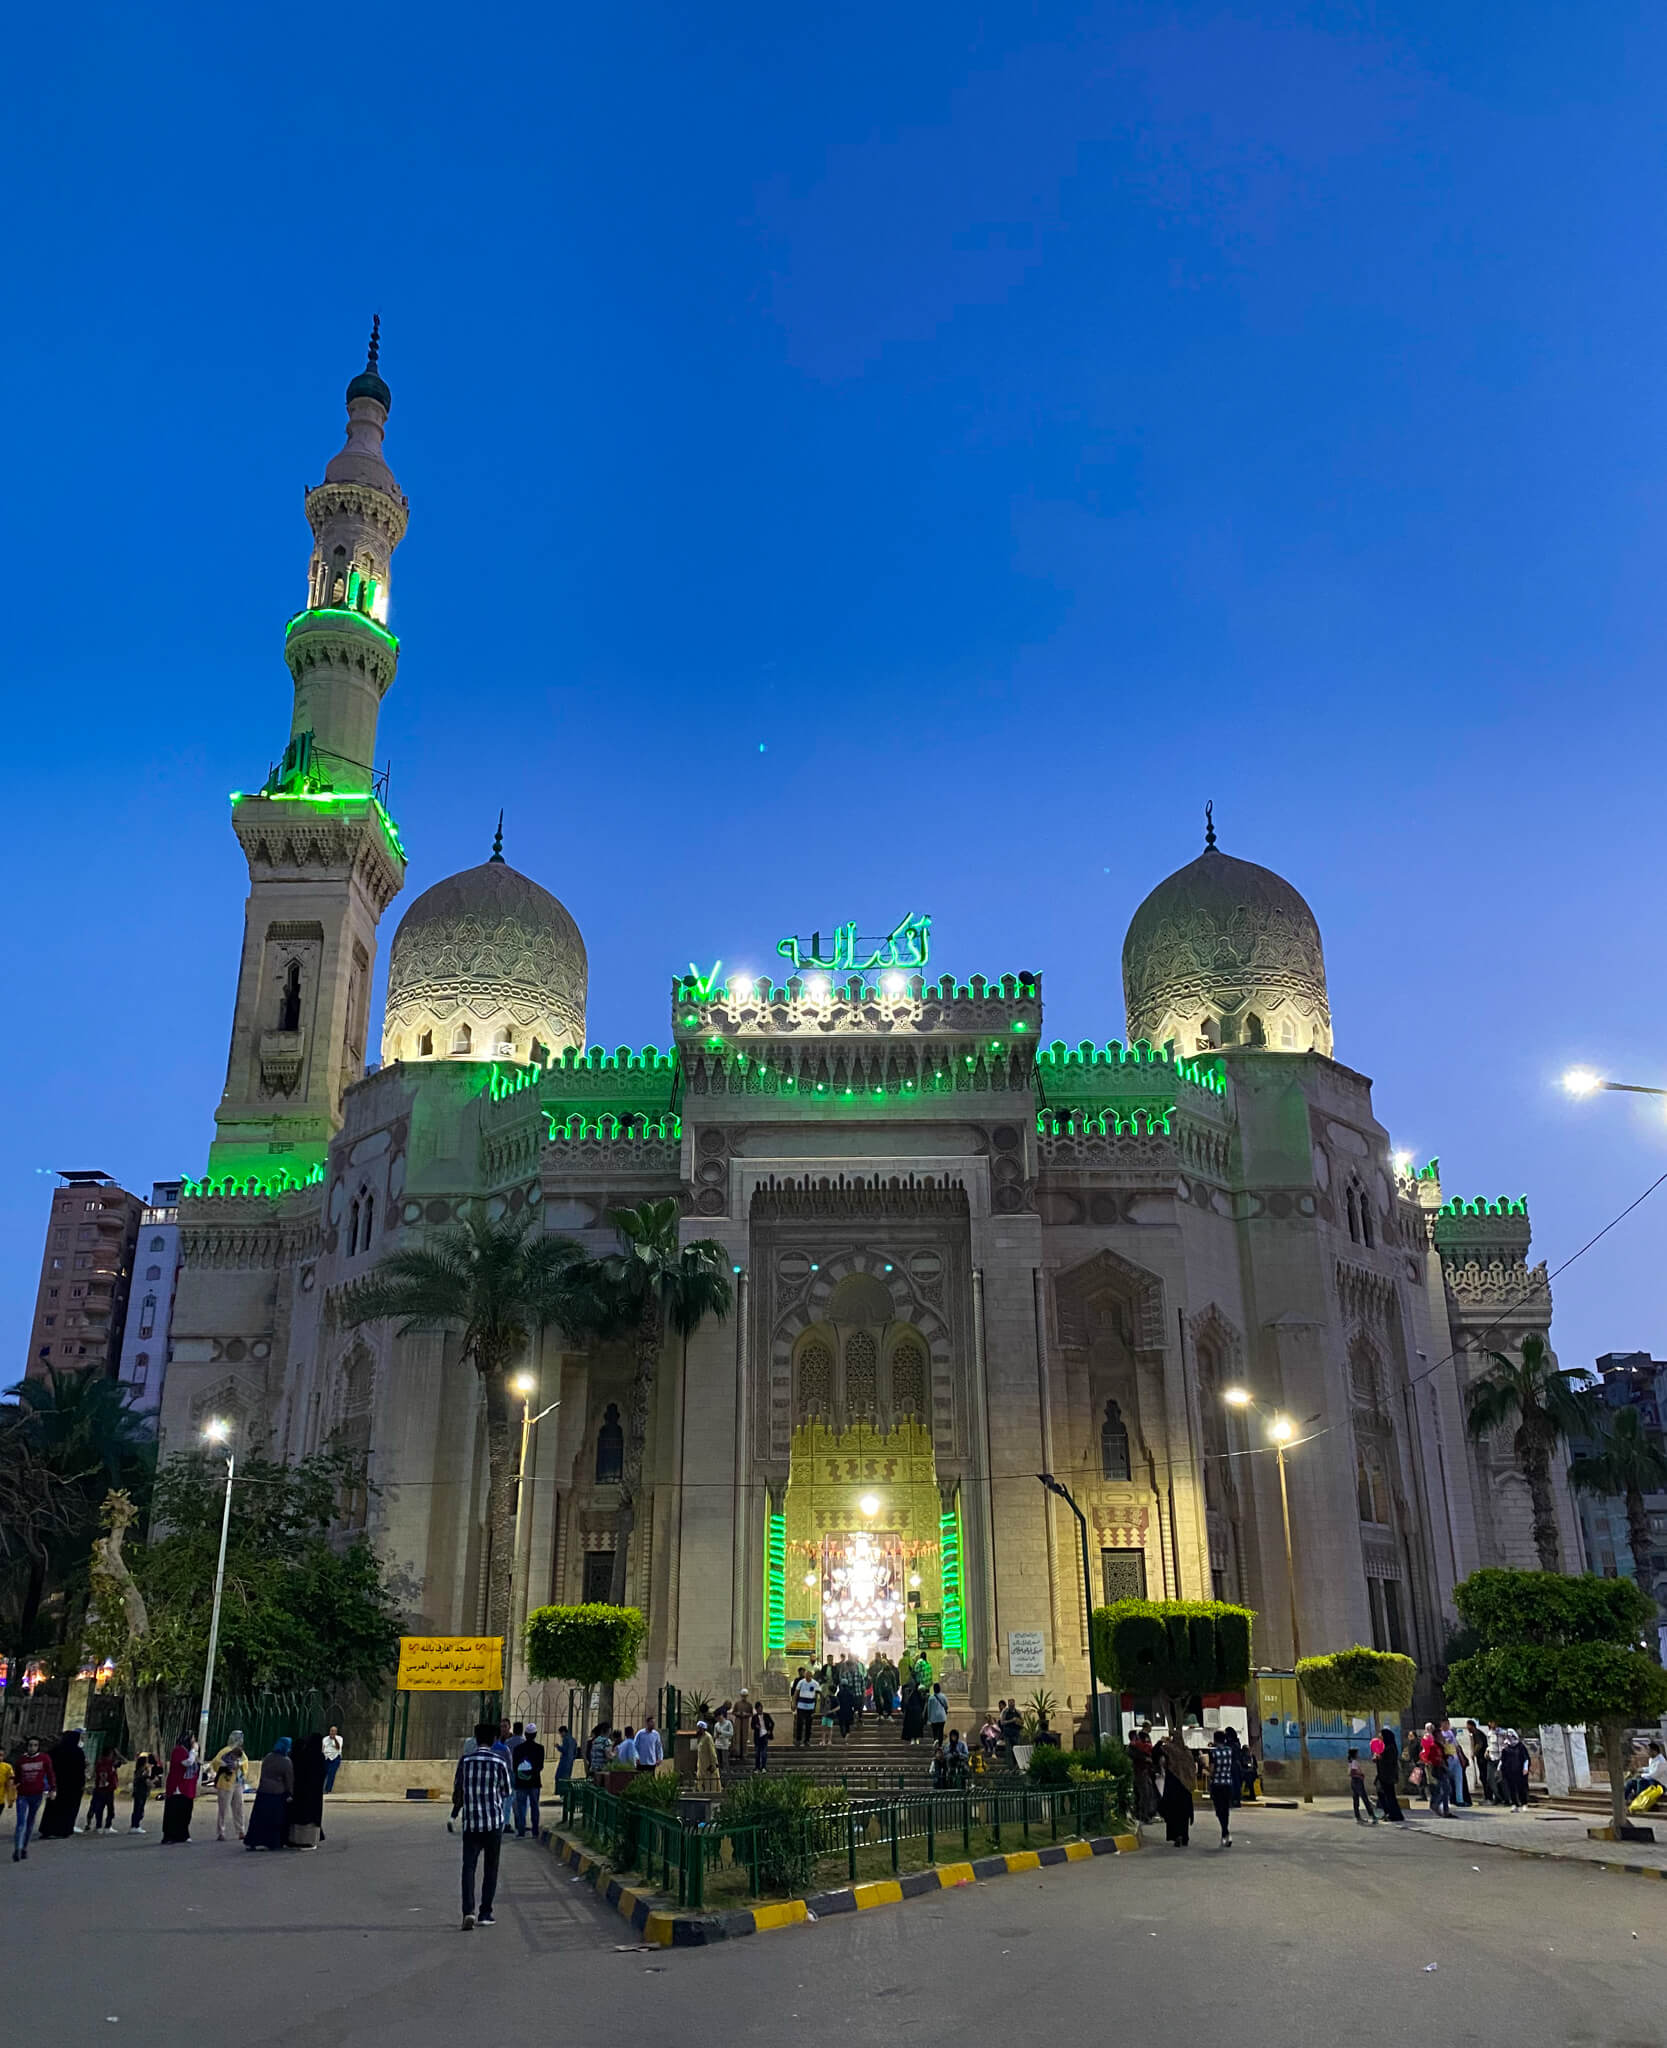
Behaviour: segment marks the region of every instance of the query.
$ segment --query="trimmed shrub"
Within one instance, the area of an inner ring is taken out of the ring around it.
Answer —
[[[1296,1667],[1296,1679],[1310,1703],[1319,1710],[1347,1714],[1403,1714],[1411,1705],[1418,1671],[1413,1659],[1356,1645],[1344,1651],[1300,1659]]]
[[[524,1634],[528,1673],[537,1680],[555,1680],[581,1688],[618,1683],[633,1677],[648,1624],[638,1609],[594,1603],[577,1605],[546,1605],[528,1615]]]
[[[1032,1784],[1041,1786],[1062,1788],[1070,1783],[1072,1775],[1072,1754],[1055,1745],[1043,1745],[1033,1749],[1026,1775]]]
[[[1126,1600],[1093,1611],[1096,1674],[1111,1691],[1151,1695],[1168,1702],[1198,1693],[1242,1690],[1250,1683],[1252,1610],[1218,1602]]]

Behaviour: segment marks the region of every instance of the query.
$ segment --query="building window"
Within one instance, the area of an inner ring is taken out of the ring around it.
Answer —
[[[348,1257],[354,1256],[358,1250],[360,1225],[360,1203],[356,1198],[350,1207],[347,1252]]]
[[[165,1249],[165,1239],[163,1235],[159,1234],[152,1237],[149,1249],[154,1252]]]
[[[468,1056],[472,1050],[472,1029],[466,1022],[456,1027],[451,1040],[451,1051],[454,1056]]]
[[[145,1384],[148,1376],[149,1354],[141,1351],[135,1357],[131,1383],[140,1387]]]
[[[1107,1605],[1123,1600],[1145,1598],[1147,1589],[1145,1554],[1140,1548],[1110,1548],[1101,1550],[1103,1597]]]
[[[1293,1020],[1288,1016],[1281,1019],[1280,1030],[1280,1046],[1285,1049],[1294,1049],[1297,1044],[1297,1034]]]
[[[1128,1481],[1131,1477],[1130,1442],[1128,1429],[1123,1421],[1118,1403],[1114,1400],[1107,1403],[1100,1434],[1102,1477],[1107,1480]]]
[[[162,1277],[160,1266],[152,1265],[146,1269],[145,1277],[146,1281],[157,1281]]]
[[[433,1035],[431,1030],[421,1032],[418,1043],[418,1052],[420,1057],[433,1057]]]
[[[1366,1248],[1373,1248],[1375,1243],[1372,1210],[1366,1194],[1362,1191],[1359,1198],[1359,1209],[1362,1240]]]
[[[363,1225],[361,1242],[362,1248],[368,1249],[372,1238],[374,1218],[374,1197],[368,1191],[363,1198]]]
[[[848,1421],[874,1420],[877,1413],[877,1375],[878,1347],[872,1334],[866,1330],[853,1333],[845,1343],[845,1404]]]
[[[586,1552],[584,1559],[583,1599],[587,1603],[605,1603],[609,1600],[612,1584],[614,1554],[612,1549]]]
[[[623,1474],[624,1434],[617,1405],[609,1403],[605,1411],[604,1418],[598,1435],[595,1465],[595,1481],[599,1485],[620,1483]]]
[[[157,1297],[153,1294],[148,1294],[142,1299],[139,1332],[140,1337],[148,1337],[153,1334],[157,1304]]]
[[[284,1032],[299,1031],[301,1015],[301,969],[298,961],[291,960],[285,972],[280,999],[278,1029]]]

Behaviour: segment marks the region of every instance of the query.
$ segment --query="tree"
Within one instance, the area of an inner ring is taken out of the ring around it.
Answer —
[[[726,1252],[714,1239],[697,1240],[679,1247],[679,1207],[673,1198],[608,1212],[608,1220],[620,1233],[621,1251],[598,1261],[586,1279],[590,1292],[589,1325],[598,1336],[630,1331],[634,1344],[635,1366],[629,1420],[624,1448],[609,1600],[616,1607],[624,1605],[629,1545],[634,1529],[657,1365],[669,1330],[688,1338],[708,1316],[724,1319],[734,1298]]]
[[[16,1404],[0,1427],[0,1604],[4,1618],[4,1646],[16,1671],[29,1656],[62,1644],[79,1657],[81,1621],[88,1593],[88,1571],[102,1500],[112,1488],[126,1489],[142,1501],[148,1498],[155,1453],[148,1421],[132,1407],[132,1389],[92,1371],[51,1370],[11,1388]]]
[[[1177,1727],[1177,1705],[1185,1698],[1205,1691],[1241,1691],[1250,1681],[1252,1610],[1220,1602],[1156,1601],[1130,1599],[1093,1610],[1095,1664],[1100,1679],[1113,1693],[1132,1692],[1156,1698],[1170,1728]]]
[[[349,1324],[396,1321],[400,1337],[421,1331],[453,1330],[461,1335],[461,1353],[476,1369],[484,1397],[488,1462],[488,1539],[487,1632],[507,1638],[510,1620],[516,1463],[507,1380],[508,1368],[524,1355],[535,1332],[554,1323],[576,1328],[596,1323],[596,1307],[585,1292],[592,1264],[570,1239],[530,1234],[531,1217],[493,1221],[475,1208],[463,1223],[435,1234],[427,1243],[392,1252],[343,1303],[342,1314]]]
[[[160,1687],[140,1675],[144,1671],[150,1626],[147,1604],[122,1555],[125,1534],[139,1513],[127,1492],[113,1489],[103,1503],[100,1519],[104,1532],[94,1547],[91,1591],[95,1627],[113,1628],[115,1612],[120,1609],[123,1642],[116,1656],[115,1688],[125,1695],[129,1734],[137,1751],[157,1756],[162,1750]]]
[[[621,1683],[634,1675],[646,1629],[646,1620],[640,1610],[597,1603],[575,1605],[547,1605],[534,1610],[525,1621],[525,1647],[528,1672],[535,1680],[557,1680],[588,1692],[594,1687]]]
[[[1636,1584],[1648,1595],[1656,1593],[1649,1564],[1653,1545],[1645,1494],[1667,1492],[1667,1451],[1648,1433],[1637,1408],[1629,1405],[1613,1410],[1594,1409],[1593,1420],[1598,1424],[1596,1449],[1571,1459],[1569,1475],[1572,1484],[1583,1491],[1623,1499]],[[1659,1629],[1652,1629],[1648,1637],[1659,1662]]]
[[[1600,1726],[1609,1772],[1613,1820],[1618,1831],[1626,1825],[1624,1731],[1667,1712],[1667,1673],[1637,1646],[1641,1632],[1654,1621],[1655,1605],[1631,1580],[1493,1569],[1477,1571],[1454,1589],[1455,1605],[1486,1647],[1449,1667],[1446,1696],[1452,1711],[1525,1728],[1547,1723]]]
[[[398,1658],[400,1607],[380,1560],[365,1539],[341,1544],[338,1527],[340,1496],[362,1480],[354,1454],[333,1447],[290,1465],[253,1457],[240,1461],[233,1487],[217,1663],[217,1684],[235,1692],[274,1687],[335,1691],[354,1684],[376,1689]],[[114,1657],[125,1692],[190,1693],[200,1685],[205,1661],[225,1490],[224,1466],[195,1452],[168,1460],[157,1476],[153,1524],[164,1532],[130,1558],[112,1558],[106,1544],[89,1644],[96,1655]],[[111,1508],[112,1537],[121,1509]]]
[[[1321,1711],[1378,1716],[1404,1713],[1412,1703],[1418,1668],[1411,1658],[1358,1645],[1339,1652],[1300,1659],[1296,1666],[1295,1677],[1310,1703]]]
[[[1513,1450],[1530,1492],[1534,1541],[1541,1568],[1552,1573],[1560,1569],[1560,1544],[1551,1474],[1553,1456],[1560,1443],[1590,1427],[1583,1377],[1572,1370],[1557,1367],[1545,1338],[1536,1333],[1524,1337],[1518,1361],[1498,1352],[1489,1352],[1490,1370],[1470,1384],[1466,1396],[1468,1429],[1477,1440],[1497,1429],[1514,1424]]]

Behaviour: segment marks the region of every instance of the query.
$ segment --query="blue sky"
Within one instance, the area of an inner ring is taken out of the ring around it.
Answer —
[[[303,491],[335,450],[370,311],[383,313],[392,461],[413,506],[392,589],[403,664],[380,730],[415,891],[485,855],[501,803],[511,859],[565,899],[588,940],[593,1038],[664,1042],[670,974],[692,958],[763,966],[781,932],[932,912],[935,959],[961,973],[1041,968],[1052,1036],[1119,1034],[1121,934],[1145,890],[1195,853],[1207,796],[1229,850],[1280,868],[1310,897],[1325,933],[1339,1058],[1371,1075],[1396,1141],[1440,1155],[1449,1193],[1529,1193],[1539,1253],[1561,1260],[1667,1167],[1667,1117],[1614,1097],[1575,1107],[1552,1084],[1569,1059],[1665,1082],[1660,898],[1663,584],[1667,532],[1661,11],[1638,6],[1258,6],[443,9],[417,1],[370,15],[101,6],[11,28],[9,315],[0,328],[11,474],[3,505],[12,786],[13,1057],[4,1066],[0,1310],[21,1366],[53,1166],[104,1166],[134,1184],[202,1166],[222,1079],[245,884],[225,796],[261,778],[289,729],[281,625],[304,599]],[[1667,1188],[1558,1284],[1561,1353],[1667,1345],[1657,1277]]]

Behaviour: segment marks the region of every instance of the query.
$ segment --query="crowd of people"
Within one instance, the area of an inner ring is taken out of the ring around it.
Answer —
[[[1144,1823],[1163,1819],[1168,1844],[1182,1848],[1188,1846],[1195,1809],[1195,1793],[1201,1783],[1207,1787],[1224,1849],[1232,1847],[1231,1816],[1246,1800],[1257,1798],[1261,1774],[1253,1747],[1230,1725],[1214,1730],[1207,1748],[1194,1749],[1181,1733],[1169,1732],[1155,1738],[1149,1722],[1132,1731],[1127,1745],[1133,1772],[1136,1818]]]
[[[297,1749],[289,1736],[280,1737],[259,1764],[252,1807],[246,1802],[252,1762],[239,1729],[204,1763],[193,1732],[183,1730],[166,1760],[143,1750],[132,1759],[127,1788],[131,1803],[128,1835],[146,1835],[145,1816],[153,1794],[162,1787],[161,1843],[170,1847],[190,1842],[198,1795],[208,1785],[215,1794],[216,1841],[234,1838],[249,1848],[313,1848],[324,1839],[323,1802],[344,1753],[338,1728],[304,1737]],[[14,1863],[27,1860],[31,1842],[116,1832],[116,1807],[128,1759],[114,1746],[100,1747],[90,1766],[81,1727],[66,1729],[48,1749],[32,1735],[0,1762],[0,1811],[11,1809]],[[85,1820],[79,1813],[91,1786]]]

